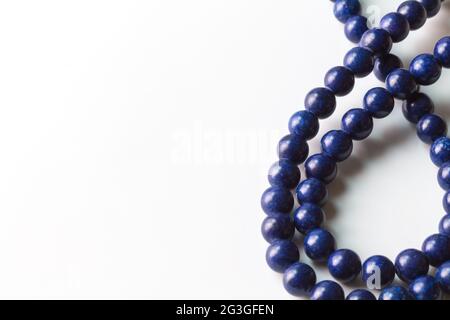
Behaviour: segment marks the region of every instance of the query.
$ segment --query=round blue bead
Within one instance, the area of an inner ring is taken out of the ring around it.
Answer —
[[[346,68],[341,66],[337,66],[332,68],[326,73],[324,81],[325,86],[333,92],[337,96],[344,96],[351,92],[353,88],[355,83],[355,79],[354,75],[350,70]]]
[[[361,6],[359,0],[337,0],[335,1],[334,10],[334,14],[337,19],[341,22],[344,23],[351,17],[359,14],[361,10]]]
[[[433,113],[434,109],[434,104],[432,100],[424,93],[416,92],[403,102],[402,109],[403,114],[406,119],[413,123],[417,123],[424,115],[428,114]]]
[[[357,16],[350,17],[345,24],[344,30],[346,35],[347,39],[354,43],[359,43],[363,34],[368,30],[367,22],[367,18],[359,15],[355,15]]]
[[[450,238],[444,235],[440,234],[435,234],[430,236],[424,241],[422,246],[422,250],[427,257],[429,262],[432,266],[436,267],[448,260],[450,260]]]
[[[439,232],[443,235],[450,237],[450,214],[446,214],[440,221],[439,226]],[[449,192],[446,193],[446,198],[449,197]]]
[[[436,271],[435,277],[439,284],[441,289],[448,294],[450,294],[450,261],[447,261],[439,267]]]
[[[351,138],[348,134],[341,130],[332,130],[327,133],[323,136],[321,140],[321,144],[322,152],[330,157],[336,161],[340,162],[348,158],[353,150],[353,143]]]
[[[434,57],[433,55],[429,54],[421,54],[413,59],[410,65],[409,71],[413,76],[418,84],[423,85],[430,85],[436,82],[440,78],[441,74],[442,67]]]
[[[275,242],[269,246],[266,252],[266,260],[270,268],[275,271],[281,273],[285,271],[289,267],[293,264],[299,261],[300,256],[298,248],[292,241],[288,240],[280,240]]]
[[[351,70],[353,74],[357,77],[364,77],[371,73],[373,69],[374,65],[374,57],[372,52],[364,48],[358,47],[350,49],[347,53],[344,58],[344,66],[350,70]]]
[[[408,70],[402,69],[396,69],[390,73],[386,79],[386,89],[395,97],[402,100],[406,99],[412,95],[413,93],[417,91],[417,84],[414,78]]]
[[[395,104],[393,96],[384,88],[376,87],[368,91],[364,97],[364,109],[368,111],[371,115],[373,117],[378,119],[383,118],[387,116],[391,113],[393,109]]]
[[[310,297],[311,300],[344,300],[345,296],[344,292],[341,286],[337,283],[329,280],[325,280],[320,282],[315,285],[311,292]]]
[[[408,36],[410,29],[408,20],[402,15],[398,13],[392,12],[394,13],[389,13],[382,18],[380,22],[380,27],[385,30],[389,33],[391,37],[393,42],[399,42],[403,40]]]
[[[421,4],[419,2],[410,0],[402,3],[399,7],[397,11],[404,16],[408,20],[409,24],[411,30],[416,30],[423,26],[427,19],[427,13],[425,7]]]
[[[291,134],[286,136],[281,139],[278,145],[278,155],[281,160],[288,160],[296,164],[300,164],[304,162],[308,156],[309,150],[308,145],[305,140],[295,134]]]
[[[442,66],[446,68],[450,68],[450,35],[439,40],[436,45],[434,49],[434,56],[439,62]]]
[[[347,249],[340,249],[335,251],[329,256],[327,265],[330,273],[334,278],[342,282],[347,282],[351,281],[357,277],[361,271],[361,261],[359,257],[356,253],[351,250]]]
[[[372,28],[364,33],[362,37],[359,45],[372,51],[376,55],[384,55],[390,52],[393,43],[391,37],[387,31],[383,29],[379,28]]]
[[[288,160],[280,160],[272,165],[269,171],[268,177],[269,183],[273,186],[278,186],[283,187],[288,189],[292,189],[296,187],[300,180],[300,170],[296,164]]]
[[[425,7],[427,13],[427,17],[430,18],[434,16],[440,11],[441,5],[441,0],[416,0],[420,3]]]
[[[290,217],[287,215],[277,214],[279,215],[274,215],[266,217],[263,222],[261,227],[261,231],[264,238],[267,242],[272,243],[278,240],[290,240],[293,236],[295,231],[294,224]]]
[[[391,54],[387,54],[376,58],[374,66],[374,70],[373,70],[375,75],[380,81],[385,82],[385,81],[387,77],[391,72],[395,70],[403,67],[403,64],[401,60],[395,55]]]
[[[337,166],[335,161],[328,156],[321,153],[320,154],[316,154],[309,157],[305,163],[305,170],[307,178],[315,178],[327,184],[333,181],[337,174]]]
[[[301,138],[305,140],[309,140],[315,137],[319,130],[319,121],[317,116],[311,112],[306,110],[302,110],[292,115],[289,121],[289,130],[291,134],[296,134]]]
[[[336,107],[336,98],[333,92],[326,88],[315,88],[308,93],[305,98],[305,108],[311,112],[319,118],[322,119],[329,117],[334,111]]]
[[[292,193],[288,189],[280,187],[274,186],[276,187],[271,187],[265,190],[261,198],[261,206],[265,213],[269,215],[282,213],[286,214],[290,213],[294,205],[294,199]]]
[[[363,289],[357,289],[355,290],[354,290],[347,296],[346,300],[376,300],[376,298],[372,293],[367,290]]]
[[[283,279],[283,283],[286,290],[292,295],[301,297],[307,295],[311,290],[314,286],[316,282],[316,275],[313,269],[308,265],[303,263],[297,262],[292,265],[284,272]]]
[[[445,162],[440,168],[438,172],[438,182],[442,189],[446,190],[447,192],[450,188],[450,162]]]
[[[341,126],[342,130],[351,136],[352,140],[363,140],[369,136],[373,129],[373,120],[369,112],[363,109],[359,108],[354,108],[356,109],[351,109],[345,113],[342,119]]]
[[[442,201],[444,209],[448,215],[449,213],[450,215],[450,191],[447,191],[443,198],[443,201]],[[450,228],[450,225],[449,226]],[[450,237],[450,234],[449,235]]]
[[[386,288],[381,292],[379,297],[378,300],[414,300],[413,296],[408,292],[408,290],[403,287],[399,286],[392,286],[387,288]]]
[[[335,249],[335,240],[331,233],[324,229],[316,228],[307,233],[306,237],[304,239],[304,247],[306,255],[312,260],[322,262],[327,260],[330,255]]]
[[[324,183],[317,179],[313,178],[309,178],[304,180],[297,186],[296,193],[298,201],[301,204],[308,203],[312,203],[316,204],[320,206],[324,204],[327,200],[328,192],[326,187]]]
[[[434,277],[426,275],[428,276],[423,276],[416,279],[410,283],[409,287],[409,291],[412,296],[417,300],[439,300],[441,296],[441,292],[438,281]]]
[[[414,249],[406,249],[399,254],[395,260],[395,264],[396,272],[399,278],[407,283],[408,283],[420,276],[427,274],[429,269],[429,264],[428,259],[425,254],[418,250]]]
[[[434,141],[431,147],[430,151],[430,155],[431,159],[436,166],[440,166],[444,163],[450,161],[450,139],[446,137],[441,137]]]
[[[305,203],[295,210],[293,215],[295,227],[300,233],[305,234],[311,230],[320,227],[324,221],[324,213],[322,209],[318,206],[314,204],[310,203]]]
[[[446,135],[447,133],[447,125],[445,121],[439,116],[434,114],[428,114],[423,116],[420,120],[417,125],[417,134],[420,139],[424,142],[428,144],[433,143],[436,139]]]
[[[386,256],[377,255],[368,258],[362,265],[362,279],[365,284],[370,288],[377,289],[381,289],[391,284],[395,277],[395,269],[394,265]]]

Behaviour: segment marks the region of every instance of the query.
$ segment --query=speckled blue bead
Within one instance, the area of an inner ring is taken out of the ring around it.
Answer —
[[[294,134],[305,140],[309,140],[315,137],[319,130],[319,121],[317,116],[311,112],[306,110],[302,110],[292,115],[289,121],[289,130],[291,134]]]
[[[373,69],[374,65],[374,57],[372,52],[367,49],[359,47],[356,47],[349,50],[345,56],[343,63],[345,67],[352,71],[353,74],[357,77],[364,77],[371,73]]]
[[[443,198],[442,202],[444,210],[446,211],[446,213],[450,214],[450,191],[447,191]]]
[[[390,52],[393,43],[391,37],[387,31],[383,29],[379,28],[372,28],[364,33],[359,44],[360,46],[368,49],[372,51],[376,55],[384,55]]]
[[[353,143],[351,138],[348,134],[341,130],[332,130],[327,133],[322,137],[321,142],[321,148],[323,153],[329,156],[336,161],[340,162],[348,158],[353,150]]]
[[[300,256],[298,248],[292,241],[288,240],[280,240],[275,242],[269,246],[266,252],[266,260],[270,268],[275,271],[281,273],[285,271],[289,267],[293,264],[299,261]]]
[[[447,162],[440,166],[440,168],[437,175],[439,185],[442,186],[440,187],[446,191],[448,191],[450,188],[450,162]]]
[[[383,288],[391,284],[395,277],[395,269],[394,265],[386,256],[377,255],[368,258],[362,265],[362,279],[365,284],[370,288],[379,289]]]
[[[436,139],[446,135],[447,133],[447,125],[445,121],[439,116],[435,114],[428,114],[423,116],[420,120],[417,125],[417,134],[420,139],[424,142],[428,144],[433,143]]]
[[[326,261],[330,255],[335,249],[335,240],[331,233],[324,229],[320,228],[316,228],[307,233],[306,237],[304,239],[304,249],[306,254],[311,260],[321,262]]]
[[[317,179],[313,178],[309,178],[304,180],[297,186],[296,193],[299,204],[309,203],[313,203],[320,206],[324,204],[327,200],[328,192],[326,187],[324,183]]]
[[[289,240],[293,237],[295,230],[294,224],[292,220],[289,215],[277,214],[279,215],[274,215],[266,217],[263,222],[261,227],[261,231],[264,238],[267,242],[272,243],[279,240]]]
[[[448,294],[450,294],[450,261],[448,261],[443,264],[436,270],[435,277],[438,282],[441,289]]]
[[[380,27],[385,30],[389,33],[391,37],[393,42],[399,42],[403,40],[408,36],[410,29],[408,20],[402,15],[398,13],[394,12],[393,13],[389,13],[382,18],[380,22]]]
[[[288,160],[280,160],[273,164],[269,170],[268,177],[268,182],[273,186],[278,186],[283,187],[288,189],[292,189],[296,187],[300,180],[300,170],[296,164]]]
[[[300,207],[296,209],[293,216],[295,228],[301,233],[304,234],[308,233],[311,230],[320,227],[324,221],[324,213],[322,209],[318,206],[314,204],[310,203],[303,203]]]
[[[434,51],[434,56],[439,62],[442,66],[446,68],[450,68],[450,35],[439,40],[435,46]]]
[[[401,60],[395,55],[391,54],[387,54],[376,58],[373,71],[375,75],[380,81],[385,82],[385,81],[387,77],[391,72],[395,70],[403,67],[403,64]]]
[[[423,253],[427,256],[429,262],[432,266],[436,267],[448,260],[450,260],[450,238],[444,235],[440,234],[435,234],[430,236],[424,241],[422,245],[422,249]]]
[[[359,43],[363,34],[368,30],[367,22],[367,18],[359,15],[355,15],[357,16],[350,17],[345,24],[344,31],[347,38],[349,40],[354,43]]]
[[[441,296],[441,290],[438,281],[434,277],[426,275],[428,276],[423,276],[416,279],[410,283],[409,288],[409,293],[413,296],[415,300],[439,300]]]
[[[427,274],[429,269],[429,263],[427,258],[425,254],[419,250],[413,249],[406,249],[399,254],[396,258],[395,263],[396,272],[398,277],[402,280],[408,283],[420,276]]]
[[[427,19],[427,13],[425,7],[417,1],[411,1],[407,1],[402,3],[399,7],[397,12],[403,15],[408,20],[409,24],[411,30],[416,30],[422,27],[425,23]]]
[[[356,289],[349,293],[346,299],[347,300],[376,300],[376,298],[370,291],[363,289]]]
[[[333,92],[337,96],[344,96],[351,92],[353,88],[355,83],[355,79],[354,75],[350,70],[346,68],[341,66],[336,66],[338,67],[334,67],[327,72],[325,76],[324,81],[325,86]]]
[[[386,89],[395,97],[399,99],[406,99],[412,95],[417,89],[417,84],[414,78],[408,70],[402,69],[396,69],[390,73],[386,79]]]
[[[370,113],[372,117],[380,119],[387,117],[391,113],[393,109],[395,104],[393,96],[384,88],[377,87],[369,90],[364,97],[364,109]]]
[[[345,300],[345,295],[344,291],[341,286],[337,283],[333,281],[329,280],[325,280],[316,284],[312,290],[310,296],[310,300]]]
[[[305,173],[308,178],[315,178],[327,184],[333,181],[337,174],[337,167],[336,163],[333,159],[326,155],[321,153],[310,156],[305,163]]]
[[[287,292],[293,295],[298,297],[307,296],[316,283],[316,275],[313,269],[308,265],[303,263],[297,262],[292,265],[284,272],[283,279],[283,284]]]
[[[430,149],[430,155],[431,159],[436,166],[440,166],[444,163],[450,161],[450,139],[446,137],[441,137],[434,141]]]
[[[433,55],[429,54],[421,54],[414,58],[411,63],[409,69],[410,72],[413,76],[418,84],[423,85],[430,85],[434,83],[439,79],[441,75],[442,67],[434,57]]]
[[[378,300],[414,300],[414,297],[410,294],[408,290],[401,286],[390,286],[390,287],[383,289],[380,294]]]
[[[329,256],[327,265],[330,273],[334,278],[342,282],[349,282],[356,278],[360,274],[362,266],[361,265],[361,261],[359,257],[356,253],[351,250],[347,249],[340,249],[335,251]]]
[[[341,22],[344,23],[351,17],[359,14],[361,10],[361,6],[359,0],[337,0],[335,1],[334,10],[334,14],[337,19]]]
[[[350,109],[350,110],[346,112],[342,118],[341,125],[342,130],[348,134],[354,140],[363,140],[369,136],[373,129],[373,120],[369,112],[360,108]]]
[[[278,145],[278,155],[281,160],[288,160],[296,164],[300,164],[304,162],[308,155],[309,151],[309,147],[305,140],[295,134],[291,134],[286,136],[281,139]]]
[[[441,0],[416,0],[420,3],[425,7],[427,13],[427,17],[430,18],[436,15],[439,11],[441,7]]]
[[[424,115],[428,114],[433,113],[434,109],[434,104],[432,100],[425,94],[420,92],[416,92],[403,102],[402,109],[403,114],[405,118],[409,121],[413,123],[417,123]]]
[[[292,193],[288,189],[280,187],[271,187],[265,190],[261,198],[261,206],[264,212],[269,215],[276,214],[286,214],[290,213],[294,205],[294,199]]]
[[[316,115],[318,118],[323,119],[329,117],[334,111],[336,107],[336,98],[333,92],[326,88],[315,88],[308,93],[305,98],[304,104],[306,109]]]
[[[450,237],[450,214],[446,214],[440,221],[439,226],[439,230],[440,234]],[[449,194],[447,191],[446,197],[449,197],[450,192]]]

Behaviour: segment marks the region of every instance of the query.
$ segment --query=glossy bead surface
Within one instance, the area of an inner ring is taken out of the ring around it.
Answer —
[[[408,70],[402,69],[396,69],[389,74],[386,79],[386,89],[395,97],[399,99],[405,99],[411,96],[417,89],[417,84],[414,78]]]
[[[417,1],[411,1],[407,1],[402,3],[399,7],[397,12],[403,15],[408,20],[409,24],[411,30],[416,30],[422,27],[425,23],[427,19],[427,13],[425,7]]]
[[[305,140],[309,140],[315,137],[319,130],[319,121],[317,116],[311,112],[306,110],[302,110],[292,115],[289,121],[289,130],[291,134],[294,134]]]
[[[372,28],[364,33],[362,37],[359,45],[364,48],[371,50],[375,55],[383,55],[389,53],[392,47],[393,42],[391,37],[387,31],[383,29],[379,28]]]
[[[425,7],[427,13],[427,17],[429,18],[435,16],[439,11],[441,7],[441,0],[416,0],[420,3]]]
[[[450,191],[447,191],[443,198],[442,202],[443,206],[444,209],[446,213],[450,214]]]
[[[267,242],[272,243],[279,240],[290,240],[293,236],[295,231],[294,224],[291,218],[287,215],[277,214],[279,215],[274,215],[266,217],[263,222],[261,228],[261,232],[264,238]]]
[[[406,119],[413,123],[417,123],[424,115],[432,113],[434,110],[434,103],[426,94],[419,92],[412,94],[407,100],[403,101],[402,110],[403,114]]]
[[[321,142],[321,148],[323,153],[329,156],[336,161],[340,162],[348,158],[353,150],[353,143],[351,138],[348,134],[341,130],[332,130],[327,133],[322,137]]]
[[[315,285],[311,292],[310,299],[313,300],[344,300],[345,296],[344,292],[341,286],[337,283],[329,280],[325,280],[320,282]]]
[[[367,49],[359,47],[351,48],[347,53],[344,58],[344,66],[350,70],[351,70],[353,74],[357,77],[364,77],[371,73],[373,69],[374,65],[374,57],[372,52]]]
[[[438,177],[438,182],[442,189],[443,189],[446,191],[450,189],[450,162],[447,162],[443,164],[439,169],[437,177]]]
[[[395,55],[391,54],[387,54],[376,58],[374,66],[374,70],[373,70],[375,75],[380,81],[385,82],[386,79],[389,74],[396,69],[402,68],[403,64],[401,60]]]
[[[334,180],[337,174],[337,166],[335,161],[328,156],[321,153],[310,156],[305,163],[305,173],[308,178],[315,178],[327,184]]]
[[[265,190],[261,198],[261,206],[264,212],[269,215],[276,214],[286,214],[290,213],[294,205],[294,199],[292,193],[288,189],[280,187],[271,187]]]
[[[341,66],[336,66],[338,67],[334,67],[327,72],[325,76],[324,81],[325,86],[333,92],[337,96],[344,96],[351,92],[353,88],[355,83],[355,79],[354,75],[350,70],[346,68]]]
[[[314,286],[316,282],[316,275],[313,269],[308,265],[303,263],[297,262],[292,265],[284,272],[283,279],[283,284],[286,290],[291,294],[298,297],[305,296],[309,293]]]
[[[324,183],[317,179],[313,178],[309,178],[304,180],[297,186],[296,193],[298,201],[301,204],[308,203],[312,203],[320,206],[324,204],[327,200],[328,192],[326,187]]]
[[[442,66],[446,68],[450,68],[450,35],[439,40],[435,46],[434,51],[434,56],[439,62]]]
[[[364,109],[370,113],[372,117],[380,119],[386,117],[391,113],[393,109],[395,104],[393,96],[384,88],[377,87],[369,90],[364,97]]]
[[[385,30],[389,33],[391,37],[393,42],[399,42],[403,40],[408,36],[410,29],[408,20],[402,15],[398,13],[392,12],[394,13],[389,13],[382,18],[380,22],[380,27]]]
[[[376,300],[376,298],[370,291],[363,289],[357,289],[348,294],[346,300]]]
[[[450,161],[450,139],[446,137],[441,137],[434,141],[430,149],[430,155],[431,159],[436,166],[440,166],[444,163]]]
[[[304,239],[304,248],[306,254],[311,260],[321,262],[326,261],[330,255],[335,249],[335,240],[331,233],[324,229],[320,228],[316,228],[307,233],[306,237]]]
[[[291,134],[286,136],[281,139],[278,145],[278,155],[281,160],[288,160],[296,164],[300,164],[304,162],[308,155],[309,149],[308,145],[305,140],[295,134]]]
[[[300,233],[305,234],[311,230],[320,227],[324,221],[324,213],[322,209],[318,206],[314,204],[310,203],[304,203],[298,208],[294,211],[294,223],[295,227]]]
[[[445,262],[445,263],[438,267],[437,271],[436,269],[435,277],[439,284],[441,289],[448,294],[450,294],[450,261]]]
[[[372,289],[381,289],[391,284],[395,277],[395,269],[394,265],[386,256],[377,255],[368,258],[362,265],[362,279],[366,286]]]
[[[346,35],[347,39],[354,43],[359,43],[363,34],[368,30],[367,22],[367,18],[359,15],[355,15],[357,16],[350,17],[345,24],[344,30]]]
[[[270,268],[275,271],[281,273],[285,271],[290,266],[298,261],[300,257],[299,251],[296,245],[292,241],[288,240],[280,240],[275,242],[269,246],[266,252],[266,260]]]
[[[408,283],[420,276],[427,275],[429,268],[429,263],[427,258],[424,253],[418,250],[414,249],[406,249],[400,253],[397,257],[395,261],[395,265],[397,276],[402,280],[407,283]]]
[[[378,299],[379,300],[414,300],[413,296],[410,294],[408,290],[403,287],[399,286],[392,286],[382,290]]]
[[[369,112],[363,109],[359,108],[355,108],[350,110],[345,113],[342,119],[341,123],[341,127],[343,131],[350,135],[353,140],[363,140],[369,136],[373,129],[373,120]]]
[[[288,160],[280,160],[272,165],[270,169],[269,168],[268,179],[269,183],[273,186],[278,186],[283,187],[288,189],[292,189],[296,187],[300,180],[300,170],[296,164]]]
[[[417,125],[417,134],[420,139],[424,142],[428,144],[433,143],[436,139],[446,135],[447,133],[447,125],[445,121],[439,116],[435,114],[428,114],[423,116],[420,120]]]
[[[444,235],[440,234],[435,234],[430,236],[423,242],[422,249],[423,253],[427,256],[429,262],[431,266],[437,267],[448,260],[450,260],[450,238]]]
[[[316,115],[318,118],[323,119],[329,117],[334,111],[336,107],[336,98],[333,92],[326,88],[315,88],[308,93],[305,98],[304,105],[305,103],[305,109]]]
[[[450,214],[446,214],[440,221],[439,226],[439,230],[440,234],[450,237]],[[448,193],[447,192],[446,197],[448,197]]]
[[[335,251],[329,256],[327,265],[330,273],[334,278],[342,282],[347,282],[351,281],[357,277],[361,271],[361,261],[359,257],[356,253],[351,250],[347,249],[340,249]]]
[[[434,277],[430,276],[423,276],[416,279],[410,283],[409,288],[409,293],[413,296],[415,300],[438,300],[441,296],[441,292],[438,281]]]
[[[442,67],[434,57],[433,55],[429,54],[421,54],[414,58],[411,63],[409,69],[410,72],[413,76],[418,84],[423,85],[430,85],[434,83],[439,79],[441,75]]]
[[[351,17],[359,14],[361,10],[361,6],[359,0],[337,0],[335,1],[334,10],[334,14],[337,19],[341,22],[344,23]]]

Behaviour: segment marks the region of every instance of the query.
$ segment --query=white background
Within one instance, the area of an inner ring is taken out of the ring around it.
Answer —
[[[281,284],[281,277],[267,268],[264,258],[266,245],[259,232],[264,215],[259,205],[260,195],[267,186],[267,169],[276,159],[276,141],[285,134],[288,117],[300,108],[308,90],[321,85],[326,70],[340,64],[346,51],[352,47],[343,34],[342,25],[333,18],[331,1],[267,0],[149,0],[5,1],[0,5],[0,298],[241,298],[290,299]],[[443,194],[436,182],[436,169],[429,160],[427,147],[419,141],[397,107],[389,118],[375,122],[374,134],[367,140],[356,144],[353,156],[340,166],[340,178],[330,186],[331,202],[326,208],[328,223],[340,246],[356,250],[363,260],[372,254],[384,254],[393,259],[404,248],[419,247],[426,236],[435,232],[442,213],[441,200]],[[408,63],[415,54],[431,51],[437,38],[450,34],[450,11],[448,7],[393,50]],[[348,108],[360,106],[365,90],[381,84],[372,76],[358,81],[353,94],[339,99],[337,111],[331,118],[321,122],[321,133],[338,127],[340,117]],[[438,112],[450,119],[450,70],[445,70],[439,83],[423,91],[431,92]],[[363,1],[365,10],[374,3],[379,14],[394,10],[401,1]],[[319,280],[330,278],[326,271],[318,269]],[[318,151],[316,139],[311,145],[312,152]]]

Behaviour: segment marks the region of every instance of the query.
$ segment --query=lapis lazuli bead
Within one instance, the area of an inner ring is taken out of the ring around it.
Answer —
[[[440,299],[441,295],[441,290],[438,281],[434,277],[426,275],[428,276],[423,276],[416,279],[411,282],[409,286],[409,293],[413,296],[415,300],[436,300]]]
[[[296,164],[288,160],[280,160],[272,165],[269,170],[268,177],[269,183],[273,186],[278,186],[283,187],[288,189],[292,189],[296,187],[300,180],[300,170]]]
[[[319,122],[318,118],[315,114],[311,112],[306,110],[302,110],[292,115],[289,121],[289,130],[291,134],[294,134],[305,140],[309,140],[315,137],[319,130]]]
[[[369,112],[363,109],[359,108],[354,108],[356,109],[351,109],[345,113],[342,119],[341,123],[341,127],[343,131],[350,135],[353,140],[363,140],[369,136],[373,129],[373,120]]]
[[[308,178],[315,178],[327,184],[333,181],[337,174],[337,167],[336,163],[333,159],[326,155],[321,153],[310,156],[305,163],[305,173]]]
[[[337,96],[344,96],[352,91],[355,83],[355,77],[353,73],[347,68],[340,66],[336,66],[338,67],[334,67],[327,72],[325,76],[324,81],[325,86],[333,92]]]
[[[328,192],[326,187],[324,183],[317,179],[313,178],[309,178],[304,180],[297,186],[296,193],[299,204],[309,203],[313,203],[320,206],[324,204],[327,200]]]
[[[359,0],[337,0],[335,1],[334,10],[334,14],[337,19],[341,22],[344,23],[351,17],[359,14],[361,10],[361,6]]]
[[[408,290],[401,286],[391,286],[382,290],[379,296],[378,300],[414,300],[413,296],[410,294]]]
[[[420,92],[416,92],[403,102],[402,109],[403,114],[406,119],[413,123],[417,123],[424,115],[428,114],[433,113],[434,109],[434,104],[432,100],[425,94]]]
[[[450,238],[444,235],[440,234],[435,234],[430,236],[423,242],[422,246],[422,250],[427,257],[429,262],[432,266],[436,267],[448,260],[450,260]]]
[[[335,240],[331,233],[324,229],[320,228],[316,228],[307,233],[304,239],[304,248],[306,254],[311,260],[321,262],[326,261],[330,255],[335,249]]]
[[[264,238],[267,242],[272,243],[279,240],[289,240],[293,237],[295,230],[294,224],[292,220],[289,215],[277,214],[279,215],[274,215],[266,217],[263,222],[261,227],[261,231]]]
[[[403,40],[408,36],[410,29],[408,20],[402,15],[398,13],[392,12],[394,13],[389,13],[382,18],[380,22],[380,27],[385,30],[389,33],[391,37],[393,42],[399,42]]]
[[[318,206],[314,204],[310,203],[304,203],[298,208],[294,211],[293,219],[294,217],[294,223],[295,227],[300,233],[305,234],[312,230],[321,226],[324,221],[324,213],[322,209]]]
[[[441,7],[441,1],[443,0],[416,0],[420,3],[425,7],[427,13],[427,17],[430,18],[436,15],[439,11]]]
[[[329,256],[327,265],[330,273],[334,278],[342,282],[348,282],[354,279],[360,274],[362,266],[361,265],[361,261],[359,257],[356,253],[351,250],[347,249],[340,249],[335,251]]]
[[[374,57],[372,52],[367,49],[359,47],[351,48],[347,53],[344,58],[344,66],[350,70],[351,70],[353,74],[357,77],[364,77],[371,73],[373,69],[374,65]]]
[[[269,215],[276,214],[286,214],[290,213],[294,205],[294,199],[292,193],[288,189],[280,187],[274,186],[276,187],[271,187],[265,190],[261,198],[261,206],[264,212]]]
[[[368,49],[372,51],[376,55],[384,55],[390,52],[393,43],[391,37],[387,31],[383,29],[379,28],[372,28],[364,33],[359,44],[360,46]]]
[[[285,271],[289,267],[293,264],[299,261],[300,256],[298,248],[295,243],[289,240],[280,240],[275,242],[269,246],[266,252],[266,260],[270,268],[275,271],[281,273]]]
[[[380,81],[385,82],[385,81],[387,77],[391,72],[395,70],[403,67],[403,64],[401,60],[395,55],[391,54],[387,54],[376,58],[374,66],[374,70],[373,70],[375,75]]]
[[[440,221],[439,226],[439,230],[440,234],[450,237],[450,214],[446,214]],[[446,196],[447,198],[449,193],[447,193]]]
[[[420,139],[424,142],[428,144],[433,143],[436,139],[446,135],[447,133],[447,125],[445,121],[439,116],[435,114],[429,114],[423,116],[420,120],[417,125],[417,134]]]
[[[405,282],[408,283],[420,276],[427,274],[429,269],[429,264],[428,259],[424,253],[418,250],[414,249],[406,249],[399,254],[396,258],[395,263],[396,272],[398,277]]]
[[[283,279],[283,284],[286,290],[292,295],[300,297],[308,295],[309,293],[316,283],[316,275],[313,269],[308,265],[303,263],[297,262],[292,265],[284,272]]]
[[[313,300],[345,300],[345,295],[344,291],[341,286],[337,283],[333,281],[329,280],[325,280],[320,282],[315,285],[311,292],[310,299]]]
[[[359,43],[363,34],[368,30],[367,22],[367,18],[359,15],[355,15],[357,16],[350,17],[345,24],[344,31],[347,38],[349,40],[354,43]]]
[[[446,137],[441,137],[434,141],[430,149],[430,156],[432,161],[436,166],[440,166],[444,163],[450,161],[450,139]]]
[[[408,20],[409,24],[411,30],[416,30],[422,27],[425,23],[427,19],[427,13],[425,7],[417,1],[409,0],[411,1],[406,1],[401,4],[398,9],[397,12],[403,15]]]
[[[395,104],[393,96],[385,89],[380,87],[376,87],[369,90],[364,97],[364,109],[370,113],[372,117],[380,119],[386,117],[391,113],[393,109]]]
[[[439,40],[435,46],[434,51],[434,56],[439,62],[442,66],[446,68],[450,68],[450,35]]]
[[[438,62],[433,55],[429,54],[421,54],[413,59],[410,65],[409,70],[415,79],[418,84],[423,85],[430,85],[436,82],[440,78],[442,69],[441,65]]]
[[[381,289],[391,284],[395,277],[395,269],[394,265],[386,256],[377,255],[368,258],[362,265],[362,279],[366,286],[372,289]]]
[[[305,98],[304,104],[306,109],[316,115],[319,119],[324,119],[330,116],[334,111],[336,107],[336,98],[332,90],[325,88],[315,88],[308,93]]]
[[[336,161],[340,162],[348,158],[353,150],[353,143],[351,138],[348,134],[341,130],[332,130],[327,133],[322,137],[321,142],[321,148],[323,153],[329,156]]]
[[[446,190],[447,192],[450,188],[450,162],[445,162],[440,168],[438,172],[438,182],[442,189]]]
[[[447,191],[443,198],[442,202],[444,209],[447,214],[450,214],[450,191]]]
[[[450,294],[450,261],[445,262],[445,263],[438,267],[437,271],[436,269],[435,277],[439,284],[441,289],[448,294]]]
[[[376,300],[376,298],[370,291],[363,289],[356,289],[349,293],[346,299],[347,300]]]
[[[386,79],[386,89],[395,97],[399,99],[406,99],[412,95],[417,89],[417,84],[414,78],[408,70],[402,69],[396,69],[389,74]]]
[[[281,160],[288,160],[296,164],[300,164],[304,162],[308,155],[309,151],[309,147],[305,140],[295,134],[291,134],[286,136],[281,139],[278,145],[278,155]]]

